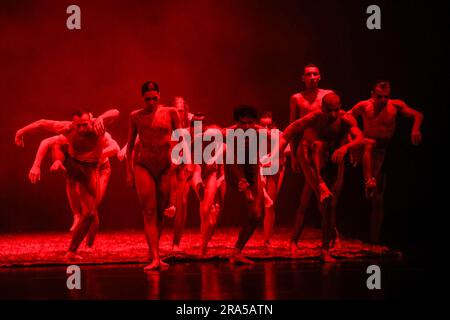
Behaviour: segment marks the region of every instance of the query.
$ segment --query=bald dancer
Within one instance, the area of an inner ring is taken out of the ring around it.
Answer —
[[[310,129],[310,135],[308,135],[308,145],[313,145],[313,150],[311,159],[308,163],[314,175],[312,182],[314,183],[313,187],[319,191],[319,207],[321,211],[322,219],[322,250],[321,259],[325,262],[333,262],[336,260],[329,254],[330,242],[332,233],[335,223],[336,207],[343,182],[344,172],[344,160],[348,151],[362,146],[364,142],[362,133],[357,126],[356,121],[350,117],[346,117],[345,111],[341,110],[341,105],[340,98],[334,93],[328,93],[323,97],[321,109],[312,112],[301,119],[297,120],[287,127],[280,139],[279,154],[283,153],[289,142],[298,137],[305,136],[306,130]],[[350,134],[352,138],[350,142],[347,137]]]

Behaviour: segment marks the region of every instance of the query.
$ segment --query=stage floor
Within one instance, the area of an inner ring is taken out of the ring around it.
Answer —
[[[0,235],[0,267],[52,266],[68,264],[61,260],[68,248],[70,237],[69,231],[58,233],[43,233],[9,234]],[[84,258],[75,262],[79,264],[109,264],[144,263],[149,261],[149,255],[147,246],[142,230],[101,232],[97,236],[93,251],[87,251],[84,242],[77,253]],[[200,238],[198,230],[186,230],[183,235],[180,252],[173,252],[171,249],[173,230],[167,228],[163,233],[161,239],[161,253],[166,262],[171,263],[203,261],[225,261],[231,252],[238,235],[238,229],[218,229],[210,243],[207,256],[199,257]],[[262,230],[258,229],[243,251],[244,255],[257,260],[318,260],[320,256],[321,232],[315,229],[306,229],[300,243],[300,250],[294,254],[288,248],[290,230],[285,228],[276,228],[271,242],[272,248],[264,251]],[[332,255],[342,261],[364,259],[378,257],[397,259],[401,259],[401,253],[386,247],[380,255],[375,255],[368,250],[369,246],[357,240],[343,238],[341,242],[341,248],[332,249]]]
[[[243,253],[258,262],[252,266],[233,265],[226,261],[237,236],[237,229],[220,229],[213,238],[209,255],[205,258],[198,257],[199,243],[198,230],[187,230],[182,241],[183,252],[173,253],[171,249],[172,230],[166,230],[162,236],[162,254],[171,265],[159,271],[144,272],[143,268],[150,259],[142,231],[101,232],[98,236],[94,252],[86,252],[84,243],[78,252],[85,258],[75,263],[81,267],[81,290],[68,290],[66,285],[67,277],[67,264],[61,261],[70,240],[70,233],[37,233],[0,235],[0,299],[64,299],[77,300],[81,299],[186,300],[286,300],[309,299],[370,299],[417,298],[426,295],[424,270],[409,266],[399,252],[386,248],[383,254],[376,256],[368,251],[368,245],[356,240],[343,239],[342,248],[333,250],[333,255],[338,259],[338,263],[326,264],[319,262],[320,244],[320,230],[306,229],[301,244],[301,250],[292,255],[287,248],[289,229],[276,229],[272,242],[273,248],[269,251],[262,249],[262,231],[258,230]],[[368,290],[366,283],[368,276],[367,267],[372,264],[380,266],[382,273],[382,290]]]

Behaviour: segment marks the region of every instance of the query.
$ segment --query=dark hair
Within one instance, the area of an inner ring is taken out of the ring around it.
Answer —
[[[312,63],[308,63],[310,64],[305,65],[303,69],[303,74],[305,70],[307,68],[318,68],[316,69],[320,70],[318,66]]]
[[[379,80],[375,81],[372,87],[372,91],[375,91],[376,88],[379,87],[383,90],[387,90],[386,89],[390,90],[391,86],[389,81],[385,80]]]
[[[263,112],[260,116],[260,120],[262,118],[269,118],[273,119],[273,116],[271,111],[267,111]]]
[[[77,110],[72,113],[72,117],[78,116],[76,117],[81,117],[85,114],[89,115],[90,119],[91,118],[92,112],[90,110],[86,109],[79,109]]]
[[[159,86],[156,82],[152,81],[148,81],[144,83],[141,88],[141,95],[143,96],[146,92],[151,91],[155,91],[159,93],[160,93]]]
[[[258,118],[258,113],[256,109],[252,106],[248,105],[239,105],[234,109],[233,116],[235,121],[239,121],[240,119],[241,118],[246,117],[251,118],[257,120]]]

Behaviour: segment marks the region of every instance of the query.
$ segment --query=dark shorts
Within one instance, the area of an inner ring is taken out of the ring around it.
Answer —
[[[78,183],[86,189],[91,195],[95,196],[96,194],[97,184],[99,176],[99,170],[97,162],[86,162],[77,160],[69,156],[65,157],[64,165],[66,169],[66,178]]]

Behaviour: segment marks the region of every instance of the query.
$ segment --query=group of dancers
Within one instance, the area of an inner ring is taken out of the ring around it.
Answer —
[[[335,262],[329,249],[340,244],[336,221],[336,209],[345,176],[344,165],[347,158],[354,166],[362,164],[365,195],[372,203],[370,238],[373,251],[380,252],[379,242],[383,217],[383,194],[386,182],[383,166],[387,146],[395,131],[397,114],[413,119],[411,142],[415,145],[421,144],[421,126],[424,116],[401,101],[390,97],[391,90],[389,81],[377,81],[372,88],[371,97],[358,103],[347,112],[342,109],[340,98],[335,91],[318,88],[321,77],[318,66],[311,64],[304,66],[302,77],[305,89],[290,98],[290,125],[280,135],[278,143],[270,152],[271,160],[275,155],[279,161],[279,169],[275,174],[263,175],[264,162],[221,163],[217,156],[210,161],[175,164],[172,155],[174,144],[172,137],[174,131],[183,128],[193,136],[195,123],[202,123],[203,130],[216,131],[226,135],[226,129],[210,123],[203,113],[191,113],[185,98],[175,97],[169,107],[160,104],[160,90],[158,84],[152,81],[145,82],[140,90],[145,106],[130,113],[127,145],[122,149],[105,129],[119,117],[119,111],[113,108],[96,117],[88,110],[76,110],[71,121],[38,120],[18,130],[15,137],[16,145],[24,147],[24,136],[43,129],[56,135],[41,141],[29,175],[30,183],[37,183],[41,177],[40,170],[42,159],[50,151],[53,161],[49,171],[63,171],[66,181],[66,194],[74,217],[71,242],[64,259],[70,261],[82,258],[76,252],[86,237],[87,250],[92,250],[99,225],[98,210],[106,191],[111,173],[109,158],[115,157],[126,162],[127,184],[136,190],[144,222],[144,232],[152,261],[144,270],[153,270],[168,266],[160,257],[159,244],[164,216],[174,218],[173,250],[178,251],[187,214],[188,193],[191,188],[195,191],[199,203],[201,239],[200,255],[205,255],[224,206],[225,192],[234,192],[233,205],[244,209],[246,216],[229,259],[231,263],[254,264],[241,253],[262,219],[264,230],[264,248],[269,249],[275,218],[275,205],[284,177],[285,157],[289,156],[293,171],[302,174],[305,180],[289,245],[291,252],[296,253],[303,228],[306,210],[316,201],[321,216],[322,232],[321,258],[325,262]],[[254,106],[240,105],[233,111],[234,129],[276,129],[271,112],[266,112],[260,116]],[[221,153],[240,152],[248,153],[249,143],[239,146],[242,150],[229,150],[234,147],[222,143],[218,149]],[[358,128],[358,117],[362,117],[363,129]],[[185,148],[192,148],[192,141]]]

